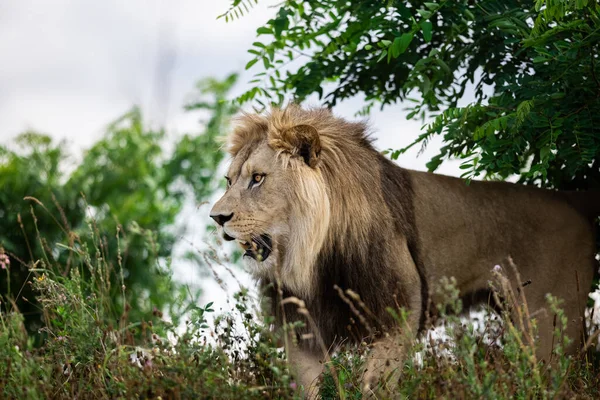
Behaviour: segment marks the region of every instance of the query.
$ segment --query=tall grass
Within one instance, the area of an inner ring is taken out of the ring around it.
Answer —
[[[71,248],[73,268],[66,277],[44,259],[30,266],[30,278],[26,284],[31,285],[37,294],[43,317],[43,327],[35,334],[28,333],[13,298],[2,298],[0,321],[0,398],[30,399],[201,398],[238,399],[301,398],[302,393],[286,363],[280,331],[272,331],[273,317],[261,313],[253,293],[243,288],[234,297],[235,310],[217,316],[209,323],[208,315],[214,312],[210,303],[200,307],[197,297],[183,287],[172,300],[168,310],[156,310],[149,320],[132,320],[126,300],[126,286],[121,286],[120,312],[116,314],[110,285],[122,278],[121,266],[110,263],[98,256],[100,249]],[[556,363],[550,368],[536,360],[531,338],[535,337],[535,324],[519,325],[530,318],[522,293],[513,293],[505,277],[499,272],[494,287],[523,318],[513,321],[506,310],[500,315],[488,314],[477,320],[461,318],[462,304],[452,279],[445,280],[440,288],[447,303],[438,305],[438,310],[443,318],[443,335],[426,334],[411,348],[393,392],[385,391],[390,382],[382,382],[376,398],[483,398],[490,399],[523,398],[557,399],[562,398],[598,398],[600,381],[597,353],[592,352],[594,337],[590,339],[588,350],[575,357],[564,357],[560,351],[571,340],[562,334],[566,319],[560,308],[560,300],[549,297],[549,309],[556,315],[555,334]],[[361,399],[363,360],[370,344],[366,342],[357,346],[340,348],[333,356],[321,379],[321,398]],[[405,315],[402,310],[391,310],[401,323]],[[0,274],[14,267],[4,262]],[[99,234],[90,220],[90,235]]]

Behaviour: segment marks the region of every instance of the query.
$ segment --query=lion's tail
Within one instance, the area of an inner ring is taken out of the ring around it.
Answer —
[[[568,201],[577,209],[589,218],[593,219],[600,216],[600,190],[596,189],[588,191],[578,191],[564,192],[567,196]]]

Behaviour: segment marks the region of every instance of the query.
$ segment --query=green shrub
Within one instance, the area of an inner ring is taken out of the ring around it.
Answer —
[[[114,277],[122,277],[120,267],[92,255],[100,251],[81,248],[74,252],[72,261],[75,268],[66,276],[40,262],[30,269],[30,285],[43,315],[43,326],[40,330],[45,338],[41,346],[34,346],[34,335],[25,330],[24,319],[12,299],[2,298],[2,302],[9,302],[11,311],[0,314],[0,398],[96,398],[100,399],[127,398],[231,398],[240,399],[293,397],[294,387],[281,350],[276,345],[277,337],[266,329],[267,323],[258,323],[245,289],[236,295],[236,311],[219,316],[211,328],[207,323],[207,315],[213,312],[211,305],[197,307],[198,297],[188,289],[169,299],[170,323],[157,308],[149,319],[133,319],[130,315],[125,284],[120,285],[123,307],[123,313],[115,320],[111,287]],[[236,318],[243,321],[241,333],[235,325]],[[182,327],[177,326],[184,316],[188,319]]]
[[[280,331],[270,331],[274,319],[260,312],[257,299],[246,289],[241,289],[234,297],[234,309],[211,320],[212,303],[198,307],[198,296],[185,287],[167,301],[168,319],[156,308],[149,318],[140,319],[129,313],[127,286],[119,286],[123,312],[115,318],[112,284],[122,278],[120,266],[96,256],[100,250],[82,247],[73,252],[71,271],[66,276],[42,261],[33,264],[27,284],[36,295],[43,318],[41,346],[34,346],[34,335],[25,329],[23,316],[11,298],[2,297],[6,312],[0,313],[0,397],[17,399],[76,398],[112,399],[119,398],[288,399],[301,397],[301,393],[286,363]],[[446,303],[437,307],[444,320],[444,337],[426,336],[411,349],[403,367],[398,387],[391,394],[382,389],[377,398],[542,398],[595,398],[600,384],[600,376],[596,356],[588,352],[573,358],[561,356],[560,352],[569,339],[562,335],[562,328],[567,322],[557,299],[549,297],[550,310],[556,315],[556,363],[552,369],[536,361],[530,338],[536,333],[534,324],[524,331],[517,329],[520,322],[509,320],[507,311],[495,317],[490,314],[479,321],[462,319],[459,315],[462,305],[452,280],[445,280],[441,286]],[[325,399],[359,399],[364,355],[370,345],[364,343],[359,346],[342,348],[329,360],[321,379],[321,396]],[[526,304],[520,293],[507,292],[506,279],[499,275],[495,287],[527,316]],[[405,315],[401,310],[390,310],[400,321]],[[93,221],[88,219],[90,234],[94,234]],[[476,321],[483,325],[476,330]]]

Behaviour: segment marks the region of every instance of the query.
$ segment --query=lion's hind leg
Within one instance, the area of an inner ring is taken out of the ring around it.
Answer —
[[[560,350],[561,354],[573,355],[578,353],[585,341],[585,333],[584,314],[590,288],[593,280],[595,260],[591,261],[580,255],[571,262],[567,262],[563,259],[555,262],[556,268],[548,268],[552,273],[548,276],[514,283],[513,293],[517,293],[516,300],[519,304],[511,306],[511,319],[518,329],[524,330],[523,337],[525,344],[534,344],[537,361],[552,362],[557,358],[556,350]],[[556,300],[556,309],[552,308],[549,302],[549,294]],[[536,330],[532,331],[530,322],[535,319]],[[565,318],[564,326],[559,314],[559,310]],[[552,265],[551,260],[546,260],[548,265]],[[525,309],[523,304],[528,305]]]

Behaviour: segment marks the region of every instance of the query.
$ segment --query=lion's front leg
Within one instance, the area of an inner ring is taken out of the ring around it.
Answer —
[[[409,341],[404,339],[401,334],[397,334],[382,338],[374,342],[366,360],[363,378],[363,397],[368,398],[374,394],[380,383],[383,383],[385,388],[392,391],[398,381],[406,353],[406,346],[410,345]]]
[[[319,391],[318,384],[318,379],[323,370],[323,365],[318,352],[306,349],[303,349],[297,345],[293,344],[287,349],[288,360],[293,371],[297,378],[299,384],[303,386],[304,390],[304,397],[310,399],[314,399],[318,398]]]
[[[416,338],[419,331],[420,320],[423,312],[423,306],[420,279],[415,265],[408,251],[400,254],[400,262],[409,267],[403,269],[403,307],[407,313],[402,321],[398,321],[398,325],[392,328],[381,337],[375,340],[370,351],[367,356],[363,378],[363,398],[369,398],[382,382],[384,390],[391,391],[397,386],[408,349]]]

